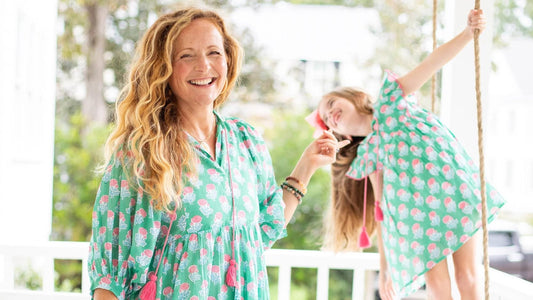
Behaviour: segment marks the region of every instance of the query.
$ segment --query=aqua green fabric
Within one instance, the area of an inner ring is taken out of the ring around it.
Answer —
[[[216,160],[212,159],[193,138],[188,137],[198,156],[197,175],[184,174],[185,184],[181,197],[183,205],[177,211],[177,218],[172,225],[166,248],[161,252],[169,226],[171,213],[154,210],[150,204],[151,197],[143,192],[142,183],[137,187],[128,166],[129,153],[118,152],[103,175],[94,206],[93,217],[93,232],[88,263],[92,289],[101,288],[110,290],[121,299],[137,299],[140,291],[150,274],[155,272],[160,256],[162,260],[158,275],[156,299],[269,299],[269,294],[264,252],[278,239],[285,236],[284,206],[281,189],[276,183],[270,156],[262,138],[252,126],[238,119],[221,117],[217,114],[217,126]],[[237,287],[226,286],[225,278],[232,252],[232,236],[234,228],[236,233],[235,256],[237,263]],[[233,209],[231,188],[234,194],[236,211],[235,228],[232,217]],[[230,171],[233,185],[230,189]]]

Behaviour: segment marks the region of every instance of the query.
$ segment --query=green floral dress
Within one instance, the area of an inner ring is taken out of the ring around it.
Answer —
[[[364,139],[358,149],[358,153],[346,175],[354,179],[362,179],[375,171],[377,166],[383,170],[383,197],[381,204],[384,217],[382,224],[382,233],[385,252],[395,291],[402,297],[410,294],[422,286],[424,282],[423,275],[436,264],[462,246],[481,227],[481,206],[479,170],[448,128],[439,121],[436,116],[417,105],[413,96],[405,96],[393,73],[387,71],[375,106],[374,119],[372,123],[373,132]],[[492,221],[500,207],[504,204],[504,200],[491,185],[486,184],[487,191],[488,221]]]
[[[141,289],[156,269],[161,256],[162,260],[158,273],[156,299],[269,299],[269,294],[266,267],[263,254],[278,239],[286,235],[284,216],[284,204],[281,191],[275,180],[271,160],[265,144],[259,134],[249,125],[237,119],[225,119],[217,114],[217,128],[216,161],[212,159],[193,138],[189,138],[198,155],[197,176],[185,173],[186,182],[181,196],[182,207],[176,211],[177,217],[171,227],[167,244],[162,254],[163,245],[169,229],[171,214],[152,209],[149,195],[143,192],[142,186],[134,187],[127,170],[121,162],[122,156],[127,165],[129,153],[117,152],[115,160],[106,168],[95,202],[93,214],[93,229],[88,263],[92,290],[99,288],[110,290],[120,299],[137,299]],[[234,288],[226,285],[225,276],[232,254],[233,229],[235,232],[234,256],[237,263],[237,284]],[[235,203],[235,218],[233,218],[232,190]]]

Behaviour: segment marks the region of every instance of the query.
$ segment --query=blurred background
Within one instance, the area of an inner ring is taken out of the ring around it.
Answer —
[[[20,1],[0,0],[0,26],[2,34],[0,52],[0,139],[0,233],[4,243],[40,241],[88,241],[91,233],[91,213],[100,178],[95,169],[103,160],[103,145],[113,122],[114,105],[125,78],[137,41],[158,16],[181,1],[157,0],[88,0]],[[233,33],[245,48],[245,61],[239,83],[225,106],[221,108],[222,113],[243,118],[260,130],[268,143],[278,181],[282,182],[312,138],[312,130],[303,119],[317,104],[322,94],[339,85],[362,86],[371,93],[377,94],[384,68],[401,74],[417,65],[432,49],[432,1],[424,0],[297,0],[293,1],[215,0],[189,3],[216,7],[225,17]],[[492,0],[486,12],[490,24],[482,37],[482,58],[485,140],[486,179],[501,192],[508,202],[494,227],[493,266],[533,282],[533,157],[532,144],[533,86],[529,81],[529,73],[533,68],[533,0]],[[473,51],[465,50],[454,63],[437,74],[436,112],[449,125],[474,158],[478,158],[472,59]],[[320,250],[322,238],[322,222],[330,191],[329,169],[325,168],[315,174],[309,186],[309,193],[288,227],[288,237],[278,241],[274,248]],[[467,12],[453,18],[458,1],[437,1],[437,44],[445,42],[464,28]],[[57,290],[79,292],[82,266],[79,261],[55,260],[55,285]],[[293,270],[291,292],[295,299],[315,299],[316,271],[301,268]],[[330,273],[330,299],[349,298],[353,273],[338,270]],[[32,265],[22,265],[15,274],[17,285],[32,289],[40,288],[40,274]],[[419,100],[424,107],[431,109],[430,83],[420,90]],[[276,270],[269,270],[271,289],[276,289]],[[41,32],[38,39],[26,39],[28,33]],[[508,258],[511,252],[515,255],[511,265]]]

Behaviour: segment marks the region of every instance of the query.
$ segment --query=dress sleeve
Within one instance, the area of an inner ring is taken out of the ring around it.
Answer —
[[[260,134],[250,125],[245,124],[244,126],[238,126],[247,132],[244,137],[246,143],[253,145],[250,149],[250,154],[252,157],[257,176],[257,189],[259,205],[259,226],[262,238],[262,245],[265,250],[271,248],[277,240],[286,236],[284,211],[285,205],[281,188],[277,185],[274,173],[271,157],[264,141]]]
[[[125,299],[131,291],[139,289],[146,281],[149,265],[152,260],[155,243],[159,234],[160,214],[152,209],[147,195],[143,195],[142,187],[135,187],[124,168],[119,157],[120,151],[107,167],[101,181],[96,198],[92,215],[92,234],[89,251],[88,264],[92,291],[98,288],[109,290],[119,299]]]
[[[366,177],[375,171],[377,165],[381,169],[382,163],[377,160],[377,155],[378,151],[380,151],[379,157],[382,158],[384,153],[378,149],[379,144],[377,135],[373,133],[362,141],[357,150],[357,155],[354,160],[353,160],[349,169],[345,175],[353,179],[358,180],[362,179]]]

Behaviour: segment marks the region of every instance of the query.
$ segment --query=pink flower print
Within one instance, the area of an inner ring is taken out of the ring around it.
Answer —
[[[421,228],[419,223],[415,223],[414,225],[413,223],[412,230],[414,239],[420,239],[422,237],[423,233],[423,232],[422,228]]]
[[[189,297],[190,292],[189,288],[189,284],[188,283],[184,283],[180,285],[179,292],[179,299],[188,299]]]
[[[242,201],[243,199],[245,209],[249,212],[252,212],[254,210],[251,200],[250,202],[250,197],[245,195],[245,196],[242,197]],[[270,210],[270,215],[273,211],[273,208],[271,209]],[[250,190],[252,190],[251,187]]]
[[[424,247],[417,242],[415,241],[411,243],[411,250],[412,248],[414,252],[418,255],[419,255],[424,251]]]
[[[228,202],[227,198],[223,195],[222,194],[219,198],[219,202],[221,206],[223,211],[226,213],[228,213],[230,211],[231,207],[229,203]]]
[[[430,228],[426,230],[426,234],[429,238],[430,240],[435,241],[439,241],[441,239],[442,235],[443,234],[437,231],[433,228]]]
[[[412,143],[415,144],[419,142],[420,142],[420,137],[416,132],[412,131],[409,134],[409,136],[411,140]]]
[[[214,169],[211,168],[207,170],[207,172],[209,176],[210,181],[214,182],[215,183],[219,183],[223,181],[223,177]]]
[[[408,211],[405,204],[404,205],[403,203],[398,206],[398,210],[399,218],[401,219],[405,219],[408,215]]]
[[[440,217],[435,211],[431,211],[428,215],[432,226],[436,226],[440,224]]]
[[[398,147],[399,154],[400,156],[404,156],[408,154],[409,150],[408,146],[403,141],[399,141],[397,148]]]
[[[410,145],[410,150],[411,154],[417,157],[420,157],[422,153],[422,149],[414,145],[412,145],[411,147]]]
[[[127,223],[126,225],[126,220],[124,214],[125,213],[119,212],[119,229],[124,230],[126,230],[128,227]]]
[[[190,226],[187,231],[190,233],[194,233],[197,232],[202,229],[202,217],[198,215],[196,215],[191,219]]]
[[[199,280],[201,279],[201,277],[199,273],[198,269],[196,265],[191,265],[188,269],[189,274],[188,277],[190,280],[191,281],[194,283]]]
[[[205,199],[199,199],[198,202],[199,208],[201,212],[204,216],[209,216],[212,212],[213,214],[213,209],[210,207],[209,202]]]
[[[402,281],[406,282],[405,281],[409,280],[409,275],[407,271],[406,270],[402,270],[400,274],[401,274],[402,280]],[[405,265],[409,264],[408,263],[407,260]]]
[[[448,198],[445,198],[444,202],[447,212],[455,212],[456,208],[456,205],[455,201],[450,197],[446,197]]]
[[[440,255],[440,248],[434,243],[432,243],[428,245],[427,249],[430,254],[430,258],[433,259],[437,259]]]
[[[411,211],[411,215],[413,218],[415,220],[419,222],[424,220],[425,218],[425,213],[421,212],[418,208],[413,208]]]
[[[206,248],[201,248],[200,251],[200,263],[203,265],[205,265],[208,260],[208,255],[207,257],[208,252]]]
[[[415,174],[419,174],[422,173],[423,168],[422,164],[421,164],[419,159],[414,159],[411,164]]]
[[[111,279],[108,277],[111,275],[107,275],[109,276],[103,277],[101,278],[99,284],[100,287],[105,288],[109,288],[111,283]]]
[[[214,184],[210,183],[208,184],[207,184],[205,188],[206,188],[206,197],[209,199],[215,199],[217,194],[216,188]]]
[[[135,219],[134,224],[139,225],[137,224],[142,224],[144,221],[144,219],[147,215],[146,211],[142,208],[138,209],[135,214]]]
[[[445,236],[447,243],[449,247],[455,247],[457,244],[457,236],[455,235],[453,231],[447,231],[445,234]]]
[[[240,209],[237,213],[237,218],[236,223],[239,225],[245,225],[247,220],[246,216],[246,212],[241,210]]]
[[[170,297],[171,297],[173,293],[173,289],[170,287],[166,287],[163,291],[163,295],[164,295],[166,299],[170,299]]]
[[[384,172],[384,176],[387,181],[393,181],[395,180],[397,176],[395,172],[394,172],[390,169],[386,169]]]
[[[443,255],[446,256],[447,256],[452,253],[452,250],[449,248],[445,248],[442,252]]]
[[[466,234],[464,235],[462,235],[460,239],[461,242],[464,243],[471,237]]]
[[[145,249],[140,255],[136,257],[136,262],[141,266],[147,266],[151,261],[153,254],[152,250],[148,249]]]
[[[434,261],[430,261],[426,263],[426,267],[429,269],[433,268],[436,264],[435,263]]]
[[[155,221],[153,222],[153,226],[154,227],[150,228],[150,233],[152,236],[156,236],[160,233],[161,225],[160,221]],[[168,230],[165,225],[164,228],[164,229]],[[166,234],[166,231],[163,233]]]
[[[472,221],[466,216],[461,219],[461,223],[464,230],[464,231],[468,233],[473,231],[474,229],[474,225]]]
[[[424,267],[420,260],[421,259],[417,256],[415,256],[412,261],[413,266],[416,273],[418,273],[422,272]]]
[[[411,178],[411,182],[416,189],[419,190],[423,189],[425,184],[425,182],[416,176],[414,176]]]
[[[440,207],[441,201],[435,197],[431,195],[426,198],[426,203],[430,208],[434,209],[438,209]]]
[[[401,250],[401,252],[405,252],[406,251],[408,246],[406,242],[404,237],[400,237],[398,240],[398,243]]]
[[[408,201],[411,196],[410,193],[409,193],[402,189],[400,189],[397,191],[397,195],[401,201],[406,202]]]
[[[386,124],[389,128],[393,128],[397,126],[397,122],[395,118],[391,117],[388,117],[385,122]]]
[[[135,243],[139,246],[144,247],[146,244],[147,235],[147,231],[145,228],[141,227],[135,235]]]
[[[435,178],[430,178],[427,182],[427,184],[430,189],[431,194],[436,194],[440,191],[440,187],[438,183],[437,183]]]
[[[392,185],[391,184],[387,184],[385,188],[387,196],[390,198],[394,197],[395,191]]]
[[[131,193],[129,189],[129,184],[127,180],[122,180],[121,183],[120,191],[121,193],[121,197],[130,197],[131,195]]]
[[[437,157],[437,154],[431,146],[427,146],[425,150],[427,156],[430,161],[434,161]],[[434,173],[433,175],[435,175]]]
[[[425,166],[426,169],[431,175],[436,176],[439,172],[438,167],[437,169],[433,163],[427,163]]]
[[[227,297],[227,290],[228,288],[224,283],[221,287],[220,291],[217,296],[217,299],[226,299]]]
[[[385,104],[380,107],[380,111],[382,114],[389,115],[391,114],[393,110],[391,109],[389,105],[385,105]]]
[[[407,186],[409,183],[409,178],[405,172],[403,172],[399,174],[399,179],[401,186]]]
[[[108,205],[109,197],[110,196],[106,195],[101,196],[101,197],[99,201],[99,207],[98,207],[100,212],[103,213],[106,211],[107,211]]]
[[[399,158],[397,161],[398,165],[401,169],[406,170],[408,168],[409,164],[409,163],[404,160],[405,159]]]
[[[199,246],[198,242],[198,238],[197,234],[191,234],[189,238],[189,249],[192,251],[194,251],[198,250]]]
[[[266,225],[262,225],[261,227],[263,231],[268,237],[272,239],[273,238],[275,237],[275,233],[274,231],[270,226],[265,224]]]
[[[459,207],[463,212],[464,213],[469,215],[472,214],[473,208],[473,206],[468,203],[469,202],[463,201],[459,203]]]
[[[193,203],[196,197],[196,196],[192,187],[188,186],[187,186],[183,188],[182,195],[182,201],[185,203]]]
[[[457,224],[458,224],[458,220],[454,218],[449,215],[447,215],[442,218],[443,222],[447,227],[451,229],[456,228]]]
[[[409,227],[404,224],[404,223],[400,221],[400,222],[397,223],[397,227],[399,232],[403,235],[407,234],[409,230]]]
[[[442,188],[446,194],[450,195],[454,195],[455,193],[455,187],[448,182],[443,182],[442,184]]]
[[[413,197],[415,201],[415,206],[419,206],[423,204],[424,203],[424,199],[423,198],[419,192],[415,192],[413,195]]]
[[[115,197],[119,195],[120,195],[120,189],[119,191],[118,181],[115,179],[111,179],[109,185],[109,196],[111,197]]]
[[[444,165],[442,168],[442,172],[447,180],[449,180],[453,178],[454,176],[454,174],[449,165]]]
[[[249,292],[253,292],[256,288],[254,282],[249,282],[246,286],[247,291]]]
[[[220,267],[217,265],[213,265],[211,268],[210,276],[210,280],[215,283],[219,282],[221,277],[220,271]]]
[[[416,124],[417,129],[418,129],[423,133],[428,133],[429,131],[429,127],[425,124],[421,122],[420,122]]]

